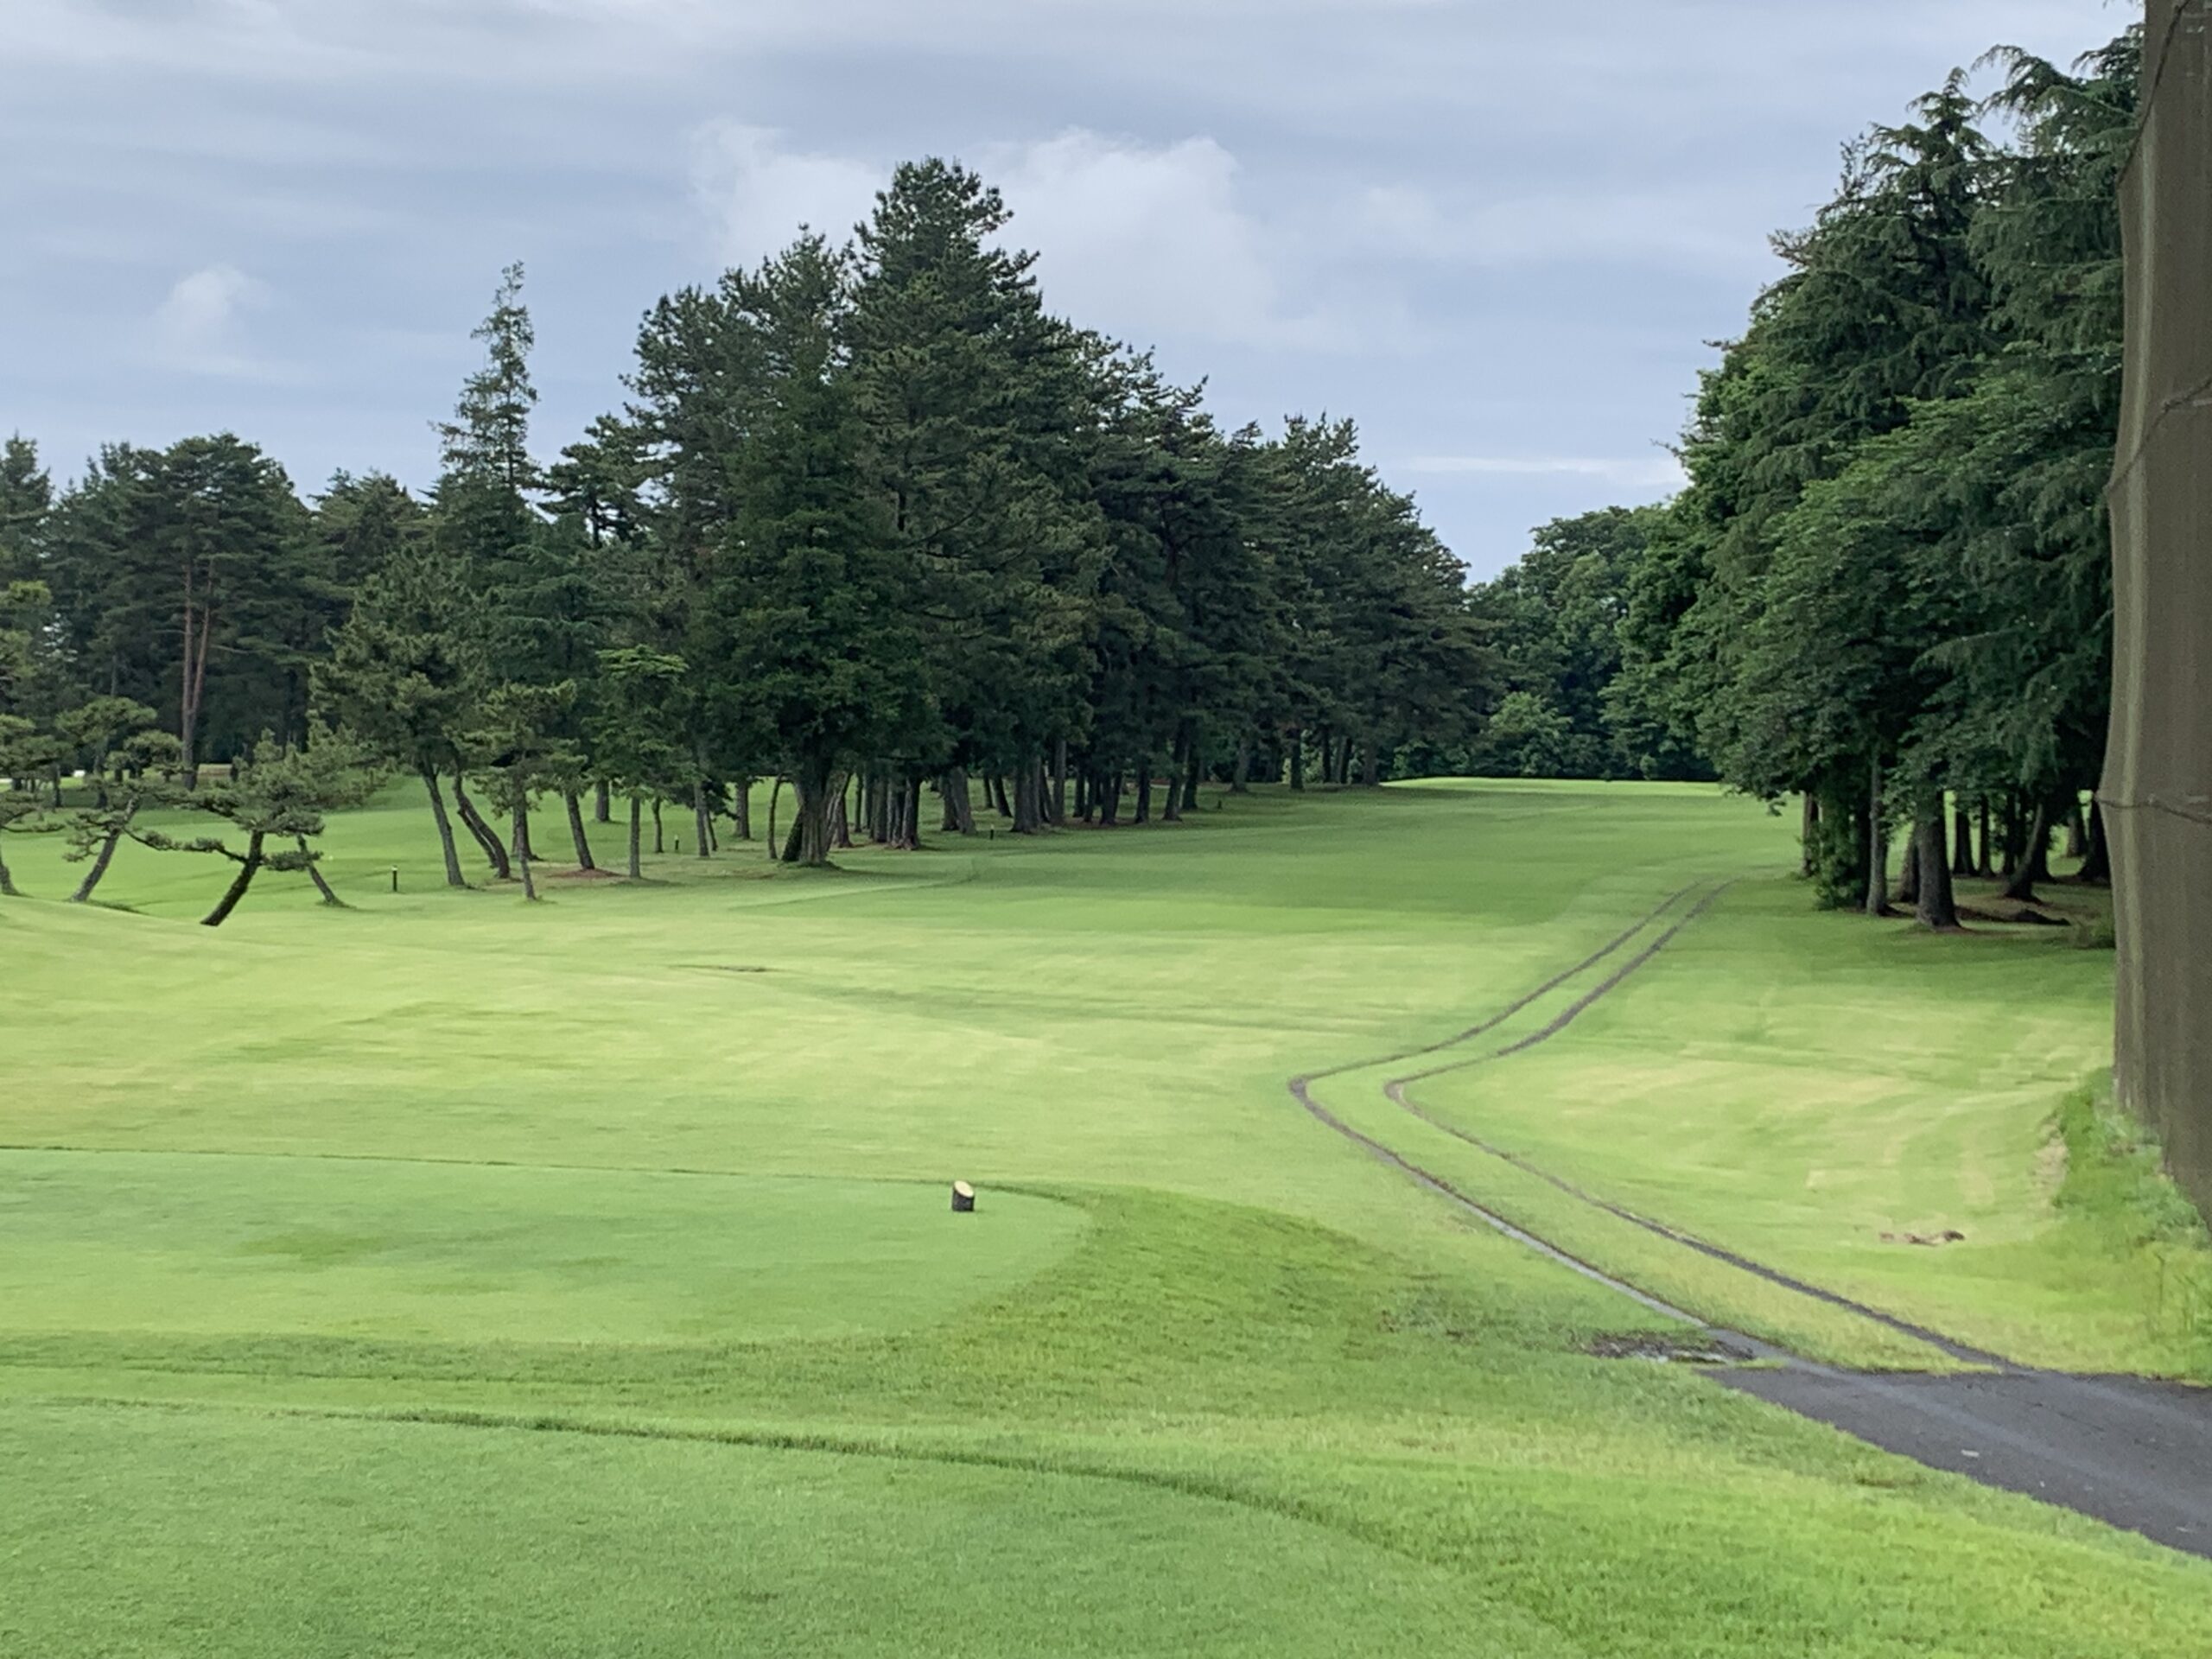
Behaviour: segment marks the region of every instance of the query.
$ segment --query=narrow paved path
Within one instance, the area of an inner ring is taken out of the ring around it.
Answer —
[[[2212,1390],[2120,1376],[2083,1376],[2031,1368],[1841,1295],[1619,1205],[1428,1112],[1409,1091],[1425,1078],[1503,1058],[1549,1040],[1635,974],[1722,897],[1725,883],[1701,893],[1685,887],[1606,944],[1476,1025],[1435,1043],[1294,1077],[1287,1084],[1294,1099],[1322,1125],[1508,1237],[1662,1315],[1700,1327],[1717,1347],[1762,1363],[1715,1370],[1713,1380],[1933,1467],[2075,1510],[2202,1557],[2212,1558]],[[1580,1202],[1797,1294],[1852,1311],[1985,1370],[1952,1376],[1861,1373],[1820,1364],[1777,1346],[1721,1329],[1589,1262],[1472,1199],[1444,1178],[1343,1120],[1315,1097],[1313,1086],[1328,1078],[1387,1065],[1434,1061],[1385,1083],[1385,1097],[1431,1127],[1545,1182]],[[1495,1049],[1462,1052],[1538,1001],[1618,957],[1623,958],[1605,977],[1534,1033]]]

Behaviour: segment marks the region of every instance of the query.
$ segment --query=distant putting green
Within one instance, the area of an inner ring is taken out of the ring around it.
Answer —
[[[366,1160],[112,1153],[0,1152],[0,1334],[91,1332],[567,1342],[728,1342],[839,1335],[927,1324],[1033,1274],[1069,1248],[1082,1226],[1079,1211],[1039,1198],[993,1192],[975,1215],[952,1216],[942,1185]]]

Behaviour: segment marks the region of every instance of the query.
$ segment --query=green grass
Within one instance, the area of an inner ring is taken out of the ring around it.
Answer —
[[[224,872],[129,850],[102,895],[137,912],[0,904],[7,1046],[0,1184],[0,1654],[1409,1653],[1526,1655],[2193,1655],[2212,1650],[2212,1570],[2088,1522],[1901,1462],[1672,1369],[1586,1358],[1589,1339],[1650,1318],[1459,1217],[1306,1118],[1283,1080],[1448,1035],[1589,952],[1686,883],[1743,883],[1616,996],[1529,1054],[1426,1084],[1422,1097],[1594,1188],[1905,1311],[2104,1363],[2188,1370],[2197,1351],[2156,1287],[2202,1247],[2128,1136],[2074,1091],[2102,1058],[2110,959],[2041,933],[1945,942],[1808,911],[1783,824],[1705,789],[1482,785],[1238,798],[1184,825],[852,855],[842,873],[772,873],[755,847],[654,861],[648,884],[550,881],[550,902],[442,889],[426,812],[402,796],[333,826],[329,872],[355,908],[324,911],[300,878],[270,878],[224,930],[194,928]],[[1924,1350],[1585,1211],[1396,1112],[1376,1090],[1383,1069],[1323,1084],[1330,1105],[1468,1183],[1690,1304],[1845,1357],[1914,1364]],[[1866,1243],[1865,1228],[1955,1219],[1969,1241],[1940,1252]],[[34,894],[68,890],[55,844],[11,837],[10,862]],[[976,1217],[946,1212],[953,1176],[982,1186]]]

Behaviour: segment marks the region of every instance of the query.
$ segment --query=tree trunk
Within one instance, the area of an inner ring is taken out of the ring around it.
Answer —
[[[630,880],[642,880],[642,802],[639,795],[634,791],[630,794],[627,846],[627,874]]]
[[[851,835],[850,814],[848,808],[847,779],[840,779],[830,810],[830,831],[833,847],[837,849],[851,849],[854,845]]]
[[[696,857],[702,860],[711,857],[711,824],[703,779],[694,778],[692,805],[695,821]]]
[[[308,860],[306,869],[324,905],[330,907],[346,908],[345,903],[332,887],[321,871],[319,864],[312,852],[306,836],[296,836],[296,849]]]
[[[1184,791],[1185,751],[1191,745],[1187,728],[1170,757],[1161,818],[1164,823],[1179,822],[1182,817]]]
[[[767,815],[766,840],[770,859],[776,860],[780,855],[776,831],[779,800],[785,779],[779,772],[772,780]]]
[[[439,836],[446,879],[449,887],[464,888],[467,885],[459,858],[453,830],[435,769],[430,766],[420,767],[420,776],[426,788]]]
[[[264,840],[264,832],[255,831],[250,834],[248,849],[236,877],[213,911],[203,919],[203,925],[212,928],[218,927],[229,917],[244,898],[263,861]]]
[[[665,851],[664,823],[663,816],[664,798],[656,791],[652,804],[652,814],[654,827],[654,844],[656,855],[664,855]]]
[[[1044,774],[1041,762],[1035,756],[1025,755],[1016,762],[1013,782],[1013,833],[1027,836],[1039,834],[1044,827],[1042,796]]]
[[[503,842],[478,810],[466,791],[462,773],[457,769],[454,775],[456,810],[486,856],[496,879],[509,880],[512,874],[508,855]]]
[[[1918,884],[1916,903],[1916,919],[1923,925],[1939,931],[1955,931],[1960,928],[1951,868],[1946,858],[1944,817],[1940,804],[1920,818],[1915,830]]]
[[[842,803],[842,779],[833,779],[825,769],[802,768],[794,777],[795,815],[791,842],[785,851],[785,861],[811,868],[828,865],[832,840],[832,803]]]
[[[731,814],[738,839],[748,841],[753,839],[750,815],[750,803],[753,779],[749,777],[742,777],[736,780]]]
[[[594,822],[603,825],[611,823],[611,786],[606,779],[596,781],[594,788]]]
[[[2087,810],[2087,848],[2082,866],[2075,877],[2078,882],[2087,885],[2109,885],[2111,879],[2110,849],[2102,804],[2093,798]]]
[[[1251,739],[1249,733],[1240,736],[1236,752],[1230,792],[1234,794],[1248,794],[1252,749]]]
[[[918,851],[923,847],[920,836],[920,808],[922,781],[918,774],[906,778],[902,792],[902,845],[905,849]]]
[[[2030,816],[2024,845],[2002,896],[2010,900],[2031,903],[2037,897],[2037,883],[2051,880],[2049,868],[2049,847],[2050,837],[2050,816],[2048,804],[2038,803]]]
[[[1113,827],[1118,824],[1120,804],[1124,786],[1124,775],[1117,771],[1102,783],[1102,808],[1100,820],[1102,826]]]
[[[1154,783],[1151,757],[1140,759],[1137,768],[1134,820],[1138,825],[1150,823]]]
[[[18,898],[22,896],[14,881],[6,863],[3,850],[0,850],[0,897]]]
[[[994,772],[989,780],[989,790],[995,810],[1002,817],[1011,820],[1014,816],[1004,777]]]
[[[2070,804],[2067,814],[2065,857],[2074,860],[2085,860],[2088,851],[2088,831],[2080,802],[2077,797]]]
[[[1048,780],[1044,817],[1047,823],[1055,826],[1064,826],[1067,814],[1068,746],[1065,736],[1055,738]]]
[[[1974,873],[1981,879],[1993,879],[1995,874],[1994,854],[1991,807],[1987,797],[1983,797],[1979,803],[1977,814],[1979,855]]]
[[[1971,877],[1974,873],[1974,825],[1964,802],[1956,803],[1954,814],[1953,834],[1955,843],[1950,869],[1955,877]]]
[[[964,768],[956,766],[947,770],[941,779],[939,785],[943,806],[941,832],[970,836],[976,833],[969,776]]]
[[[130,821],[138,808],[134,801],[123,819],[104,838],[100,849],[71,899],[71,902],[82,904],[88,901],[106,873]]]
[[[1202,747],[1198,734],[1194,729],[1187,744],[1181,784],[1181,809],[1186,812],[1194,812],[1199,810],[1198,792],[1202,772]]]
[[[1290,787],[1296,791],[1303,791],[1306,787],[1305,762],[1305,731],[1301,727],[1293,728],[1289,743],[1290,762]]]
[[[1808,788],[1801,799],[1801,875],[1809,878],[1815,871],[1821,823],[1819,801],[1814,791]]]
[[[1382,752],[1378,742],[1370,739],[1362,746],[1362,786],[1372,788],[1380,787],[1382,783]]]
[[[526,797],[518,795],[513,811],[513,855],[525,899],[536,903],[537,897],[532,870],[532,860],[528,835]]]
[[[594,872],[597,868],[589,847],[579,795],[575,791],[564,791],[563,795],[579,870]]]
[[[1883,798],[1883,770],[1878,756],[1870,763],[1868,832],[1868,869],[1864,910],[1868,916],[1879,917],[1890,913],[1887,870],[1889,846]]]
[[[1917,906],[1921,886],[1921,861],[1922,849],[1918,821],[1915,820],[1909,827],[1897,882],[1893,897],[1896,903],[1901,906]]]

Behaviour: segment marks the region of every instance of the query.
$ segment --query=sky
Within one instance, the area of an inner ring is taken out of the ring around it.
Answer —
[[[658,296],[780,247],[801,222],[842,233],[901,158],[952,156],[1001,187],[1054,311],[1142,347],[1234,425],[1297,413],[1354,416],[1372,460],[1479,577],[1510,563],[1549,518],[1667,495],[1680,481],[1669,453],[1701,368],[1777,271],[1767,236],[1805,223],[1834,184],[1840,143],[2001,42],[2067,60],[2120,32],[2131,9],[2094,0],[0,0],[0,429],[32,435],[61,475],[107,441],[152,443],[225,428],[264,445],[310,493],[340,467],[427,486],[436,467],[431,423],[449,410],[501,266],[523,260],[538,337],[537,447],[549,457],[620,398],[639,315]]]

